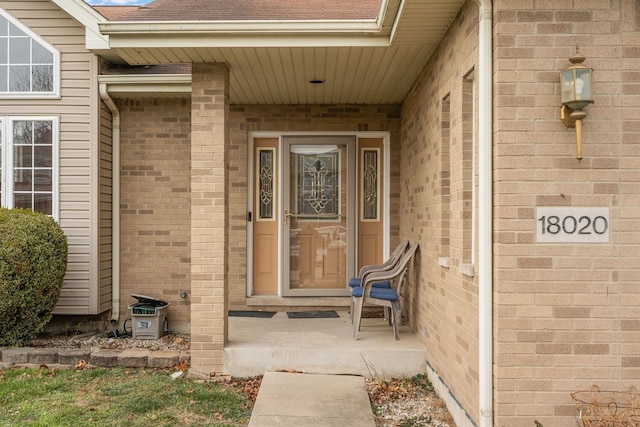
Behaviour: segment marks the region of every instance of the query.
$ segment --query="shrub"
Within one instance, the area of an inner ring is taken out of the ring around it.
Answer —
[[[21,209],[8,209],[0,208],[0,345],[11,346],[22,345],[37,336],[51,319],[53,310],[60,294],[67,266],[67,240],[60,226],[48,215]]]

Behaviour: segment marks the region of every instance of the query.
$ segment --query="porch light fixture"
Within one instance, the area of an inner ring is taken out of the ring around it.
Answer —
[[[562,105],[560,114],[562,122],[568,127],[575,127],[576,131],[576,137],[577,159],[582,160],[581,132],[582,120],[586,117],[586,113],[582,110],[589,104],[594,103],[593,96],[593,69],[582,64],[586,58],[579,51],[579,46],[576,44],[576,53],[568,60],[573,64],[561,72],[561,99]]]

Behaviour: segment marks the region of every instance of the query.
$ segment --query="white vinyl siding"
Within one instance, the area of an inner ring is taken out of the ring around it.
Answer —
[[[91,122],[92,112],[97,118],[96,91],[92,76],[92,63],[95,55],[85,50],[85,35],[83,26],[63,12],[52,2],[40,0],[9,1],[0,0],[0,7],[32,32],[60,52],[60,94],[59,98],[37,99],[0,99],[0,116],[59,116],[59,223],[67,236],[69,245],[68,267],[64,286],[53,314],[99,314],[110,301],[111,295],[100,289],[100,275],[98,257],[92,250],[98,248],[99,231],[97,225],[99,212],[98,197],[92,197],[92,192],[96,192],[98,168],[93,167],[99,154],[97,124]]]

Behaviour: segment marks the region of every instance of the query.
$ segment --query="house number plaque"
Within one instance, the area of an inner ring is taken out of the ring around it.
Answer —
[[[536,230],[537,242],[544,243],[608,243],[610,226],[609,215],[609,208],[605,207],[538,207],[536,213]]]

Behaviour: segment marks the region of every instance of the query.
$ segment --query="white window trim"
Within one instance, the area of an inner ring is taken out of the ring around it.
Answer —
[[[59,202],[60,198],[59,183],[59,154],[60,150],[59,137],[59,116],[0,116],[0,129],[2,133],[0,140],[0,144],[2,147],[2,154],[0,157],[2,164],[0,178],[2,181],[2,196],[0,203],[3,207],[14,208],[13,197],[14,186],[13,177],[13,122],[18,121],[50,121],[52,125],[52,216],[54,220],[59,221]]]
[[[0,91],[0,99],[43,99],[60,98],[60,52],[50,44],[30,29],[0,7],[0,15],[9,21],[25,33],[43,46],[53,54],[53,90],[50,92],[12,92],[8,91],[4,92]]]

